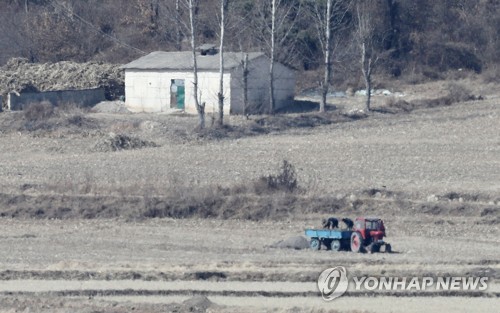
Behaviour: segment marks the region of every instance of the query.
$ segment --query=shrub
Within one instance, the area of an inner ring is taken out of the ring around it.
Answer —
[[[296,172],[295,167],[290,163],[284,159],[279,169],[279,173],[276,175],[261,176],[255,185],[256,192],[259,193],[263,191],[274,191],[279,190],[287,192],[293,192],[298,190],[298,184]]]
[[[33,103],[27,106],[24,110],[24,116],[26,120],[31,121],[39,121],[46,120],[51,117],[54,116],[55,112],[54,107],[50,102],[46,101],[44,101],[37,103]]]
[[[496,83],[500,82],[500,66],[495,64],[490,66],[489,66],[486,71],[483,72],[483,76],[482,77],[484,82],[487,83]]]
[[[105,152],[127,150],[140,149],[150,147],[159,147],[155,142],[142,140],[140,138],[132,137],[126,136],[128,135],[110,133],[107,137],[98,141],[94,147],[94,151],[101,152]]]
[[[472,97],[470,89],[464,85],[457,83],[453,82],[448,85],[448,90],[449,96],[451,103],[467,101],[472,99],[474,97]]]
[[[483,65],[482,62],[474,52],[473,47],[460,43],[455,43],[451,42],[445,43],[441,43],[431,42],[427,48],[427,65],[434,68],[444,71],[452,69],[467,69],[472,70],[477,73],[481,73]]]
[[[393,96],[392,97],[388,97],[385,102],[385,106],[389,109],[393,109],[392,110],[388,112],[396,112],[400,111],[405,112],[410,112],[414,109],[414,105],[402,99],[397,98]]]
[[[79,115],[84,114],[89,112],[90,110],[89,108],[83,107],[73,102],[61,102],[57,103],[56,108],[58,112],[59,113],[67,115]]]

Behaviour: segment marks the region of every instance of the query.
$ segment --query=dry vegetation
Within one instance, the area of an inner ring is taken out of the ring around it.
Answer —
[[[95,62],[79,63],[67,61],[52,63],[30,63],[27,59],[21,58],[13,58],[0,68],[0,95],[4,96],[4,101],[9,92],[31,92],[61,90],[88,89],[102,87],[105,91],[105,95],[107,99],[112,100],[124,95],[124,75],[123,71],[119,69],[119,65],[99,63]]]
[[[451,82],[443,86],[443,96],[424,99],[386,97],[377,99],[374,113],[370,115],[351,109],[359,99],[340,98],[327,114],[308,113],[280,114],[269,116],[256,116],[249,119],[233,116],[230,124],[223,127],[213,126],[200,131],[195,129],[195,121],[192,117],[180,115],[164,116],[90,113],[70,105],[54,107],[47,103],[34,103],[23,112],[3,114],[0,123],[5,143],[18,134],[27,141],[36,141],[42,150],[33,155],[33,159],[56,157],[69,166],[52,172],[50,163],[39,167],[41,176],[45,170],[49,176],[32,180],[20,179],[17,187],[6,178],[4,185],[11,193],[4,193],[1,199],[3,207],[2,216],[49,218],[79,218],[124,217],[131,219],[159,217],[188,218],[192,217],[233,219],[240,218],[253,220],[278,219],[299,214],[337,212],[369,207],[374,210],[385,212],[386,201],[396,203],[400,210],[415,209],[443,214],[469,214],[479,216],[486,208],[485,203],[497,204],[499,197],[489,192],[492,188],[472,190],[468,187],[461,190],[435,190],[436,199],[446,199],[446,194],[456,192],[458,197],[437,205],[432,201],[422,202],[414,192],[434,190],[432,186],[418,185],[417,190],[396,184],[360,184],[353,180],[344,185],[326,186],[321,182],[323,174],[318,177],[311,176],[317,165],[297,155],[281,154],[281,158],[267,164],[264,170],[255,168],[258,175],[250,174],[246,163],[235,150],[231,169],[208,163],[206,174],[201,164],[215,160],[229,146],[248,142],[252,145],[262,143],[279,151],[286,148],[288,137],[293,148],[293,136],[300,136],[297,144],[314,134],[314,142],[330,141],[329,132],[338,129],[360,133],[364,128],[383,129],[397,121],[419,119],[427,114],[433,117],[428,123],[444,114],[446,106],[458,106],[453,112],[477,111],[472,115],[481,118],[489,111],[481,111],[483,96],[475,96],[464,83]],[[145,149],[131,156],[136,162],[122,154],[112,155],[118,172],[108,174],[105,168],[101,173],[94,167],[108,152]],[[324,172],[331,176],[326,181],[342,181],[336,175],[344,170],[340,164]],[[15,167],[15,159],[9,160],[11,155],[24,151],[11,145],[5,152],[4,159]],[[69,161],[70,153],[78,153],[83,165],[75,171]],[[239,166],[246,175],[239,175],[238,180],[233,182],[223,172],[240,171]],[[207,161],[188,155],[206,149]],[[175,149],[183,152],[185,160],[176,160]],[[468,116],[454,113],[466,125]],[[365,160],[372,170],[377,170],[378,164]],[[341,157],[327,162],[343,162]],[[298,171],[306,165],[311,171]],[[374,161],[385,163],[374,154]],[[216,178],[215,172],[221,173],[221,179]],[[360,173],[370,169],[360,168]],[[463,137],[465,143],[471,139]],[[281,162],[280,169],[274,168]],[[484,106],[492,106],[487,101]],[[432,108],[439,110],[426,112]],[[163,152],[167,154],[158,158]]]
[[[333,98],[325,115],[304,111],[310,104],[299,103],[302,111],[271,116],[228,117],[228,126],[195,131],[196,116],[111,113],[102,106],[88,112],[67,104],[55,107],[36,102],[25,111],[0,113],[0,206],[1,210],[0,259],[0,309],[48,312],[128,311],[149,312],[255,312],[324,312],[332,309],[331,303],[320,302],[314,284],[320,270],[340,263],[357,275],[488,275],[493,285],[487,293],[400,294],[368,296],[353,294],[336,301],[335,310],[343,312],[367,311],[384,312],[387,306],[396,303],[407,312],[417,312],[428,303],[430,313],[464,309],[479,312],[493,309],[498,297],[498,228],[500,217],[498,162],[500,149],[496,85],[468,79],[401,87],[404,96],[374,96],[374,113],[361,114],[362,97]],[[353,217],[372,214],[384,218],[395,254],[359,255],[345,252],[333,256],[330,251],[293,250],[305,227],[315,227],[324,216]],[[34,293],[25,286],[37,286]],[[192,299],[193,294],[209,297]]]
[[[475,312],[494,310],[498,299],[498,226],[500,222],[498,108],[494,88],[471,81],[461,81],[470,88],[466,95],[482,95],[486,100],[475,100],[455,94],[449,83],[408,87],[398,100],[412,105],[401,110],[388,97],[375,97],[375,111],[369,115],[358,113],[362,98],[334,98],[326,115],[308,112],[246,117],[230,116],[226,128],[209,127],[201,133],[195,131],[196,117],[181,115],[101,113],[66,106],[53,108],[43,103],[33,105],[26,111],[0,113],[0,189],[1,226],[0,243],[0,311],[18,310],[44,312],[165,312],[329,312],[384,311],[395,303],[406,312],[418,312],[427,304],[430,312],[460,311]],[[314,283],[322,269],[341,264],[357,275],[389,275],[400,276],[473,275],[490,277],[491,289],[482,293],[405,293],[365,295],[352,293],[333,303],[321,302]],[[359,255],[346,252],[295,250],[305,227],[315,227],[324,216],[353,217],[372,214],[384,218],[394,254]],[[455,100],[432,100],[444,97]]]
[[[317,114],[318,105],[311,97],[300,97],[293,108],[272,116],[226,117],[227,124],[220,128],[209,115],[210,127],[196,131],[197,117],[181,114],[131,114],[118,102],[100,104],[90,111],[67,104],[32,103],[24,112],[0,112],[0,312],[236,312],[386,312],[388,308],[406,312],[486,312],[498,309],[500,195],[499,36],[499,1],[423,1],[401,0],[378,2],[375,8],[375,52],[384,56],[377,64],[373,87],[399,92],[388,96],[373,96],[373,112],[363,114],[363,98],[351,95],[362,86],[354,37],[354,11],[349,11],[335,36],[333,90],[348,90],[346,98],[331,98],[325,114]],[[123,72],[114,63],[124,63],[153,50],[185,50],[187,31],[175,16],[174,1],[138,0],[63,0],[59,1],[29,0],[0,2],[0,93],[77,88],[105,87],[108,100],[123,96]],[[333,303],[321,302],[314,283],[322,269],[342,264],[354,275],[431,276],[488,276],[491,286],[486,292],[414,293],[351,293]],[[297,250],[305,227],[316,227],[324,216],[353,217],[373,214],[384,218],[394,253],[369,255],[344,252]],[[283,20],[283,27],[290,30],[277,49],[277,60],[300,70],[297,90],[317,90],[323,56],[312,19],[306,4],[304,10]],[[257,1],[232,1],[228,13],[227,50],[267,50],[267,0]],[[198,43],[217,42],[216,2],[201,1],[196,14],[201,26]],[[282,1],[284,11],[295,12],[304,1]]]

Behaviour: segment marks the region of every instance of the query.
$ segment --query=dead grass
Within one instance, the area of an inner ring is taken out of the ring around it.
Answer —
[[[46,120],[54,116],[55,112],[54,106],[49,102],[45,101],[37,103],[33,103],[27,106],[24,110],[24,117],[26,120],[31,122],[38,121]]]
[[[3,132],[25,132],[34,133],[38,136],[49,135],[55,131],[72,134],[79,132],[95,131],[94,132],[123,134],[130,137],[129,134],[161,128],[167,137],[176,142],[199,142],[237,139],[263,135],[275,132],[284,132],[295,129],[301,129],[354,121],[368,117],[366,115],[352,114],[343,114],[337,111],[330,111],[325,114],[320,114],[315,111],[310,113],[292,114],[282,113],[274,115],[267,115],[253,116],[246,119],[241,118],[237,123],[227,123],[221,127],[215,124],[199,130],[192,116],[180,118],[181,120],[175,123],[167,123],[150,121],[146,124],[139,119],[128,119],[99,121],[91,117],[93,113],[70,104],[55,107],[45,102],[31,104],[21,115],[13,112],[0,116],[0,124]],[[179,119],[176,115],[172,119]],[[116,151],[112,149],[107,151]]]
[[[18,92],[32,90],[41,91],[94,88],[97,86],[104,88],[106,98],[110,100],[115,99],[124,94],[124,72],[115,64],[101,64],[96,62],[80,63],[66,61],[55,63],[30,63],[29,60],[21,58],[13,58],[4,66],[0,72],[0,94],[6,94],[14,90]]]
[[[286,160],[283,160],[278,173],[260,177],[254,184],[255,192],[261,194],[267,192],[271,192],[282,191],[286,192],[291,193],[298,191],[299,189],[296,170],[294,166]]]
[[[333,124],[351,122],[366,118],[369,116],[360,113],[344,114],[337,111],[331,111],[324,114],[320,114],[316,112],[296,114],[282,114],[253,116],[242,122],[235,124],[226,124],[222,126],[214,125],[201,129],[194,128],[193,130],[177,129],[173,129],[170,133],[175,141],[208,141],[230,139],[237,139],[287,131],[313,128]]]
[[[368,117],[367,115],[359,114],[343,114],[339,112],[328,112],[323,114],[317,113],[312,113],[293,115],[273,115],[261,117],[255,120],[256,124],[270,132],[279,132],[292,129],[311,128],[321,126],[354,121]]]
[[[381,194],[371,196],[363,195],[363,190],[354,196],[345,196],[341,198],[329,195],[315,196],[308,194],[291,194],[284,192],[257,195],[249,192],[212,187],[184,190],[178,190],[167,195],[119,196],[95,195],[59,195],[55,194],[39,195],[0,195],[0,204],[4,208],[0,216],[4,217],[17,218],[69,219],[123,218],[137,220],[148,218],[173,218],[180,219],[191,218],[238,219],[258,221],[267,220],[281,220],[309,214],[358,215],[375,215],[394,214],[395,210],[410,215],[416,213],[432,216],[471,216],[487,218],[488,222],[498,224],[500,212],[499,206],[475,202],[444,201],[434,202],[424,202]]]
[[[232,187],[185,185],[175,179],[166,183],[165,189],[159,190],[152,185],[117,191],[97,185],[88,172],[81,181],[70,180],[57,182],[50,186],[46,186],[51,193],[37,196],[23,195],[0,195],[0,204],[6,205],[0,216],[19,217],[50,218],[64,219],[69,218],[101,218],[124,217],[133,219],[152,218],[190,218],[194,217],[205,218],[238,219],[254,220],[277,219],[308,211],[320,212],[322,207],[330,212],[332,208],[339,210],[346,205],[344,200],[338,200],[328,197],[314,200],[315,206],[307,205],[312,199],[299,186],[294,166],[284,160],[276,172],[250,181],[246,184],[238,184]],[[38,186],[22,187],[23,191],[40,188]]]
[[[496,64],[493,64],[488,67],[482,74],[482,79],[484,83],[499,83],[500,81],[500,66]]]
[[[196,119],[191,116],[182,115],[178,116],[169,116],[167,121],[156,118],[145,122],[140,117],[103,120],[94,119],[89,111],[78,107],[73,104],[64,104],[54,107],[47,103],[36,103],[28,107],[22,114],[6,114],[0,117],[0,125],[3,132],[27,132],[40,136],[50,135],[56,131],[60,137],[66,134],[80,134],[93,132],[99,137],[110,132],[130,137],[143,137],[135,134],[160,130],[165,137],[174,142],[200,142],[238,139],[294,130],[310,129],[316,127],[356,121],[370,117],[362,112],[342,113],[333,105],[329,106],[330,110],[323,114],[317,113],[318,102],[309,101],[297,101],[297,105],[285,112],[278,113],[274,115],[264,115],[245,117],[236,117],[229,120],[238,122],[228,122],[220,128],[216,123],[201,130],[196,128]],[[480,100],[484,97],[474,95],[465,83],[457,82],[450,82],[446,88],[446,95],[435,98],[407,101],[400,98],[390,97],[382,105],[373,110],[384,113],[408,113],[416,109],[449,106],[455,103],[473,100]],[[109,149],[106,151],[114,151],[120,149]]]
[[[499,206],[496,199],[451,192],[460,189],[487,188],[492,185],[495,151],[491,150],[482,162],[473,168],[465,164],[477,159],[475,154],[468,152],[496,146],[493,128],[477,128],[497,112],[489,107],[480,113],[483,106],[471,107],[467,104],[452,109],[432,110],[422,118],[420,112],[415,117],[348,114],[331,111],[326,113],[278,114],[270,116],[228,117],[229,126],[208,128],[200,132],[194,132],[189,127],[196,124],[196,117],[188,116],[87,114],[71,107],[39,110],[29,119],[25,117],[26,112],[8,113],[0,115],[1,131],[22,130],[20,134],[9,134],[1,138],[6,146],[3,186],[9,189],[1,197],[4,216],[46,218],[71,218],[128,217],[134,219],[157,217],[173,217],[178,218],[201,217],[228,219],[278,219],[299,214],[371,210],[385,212],[387,204],[402,210],[415,210],[429,215],[454,214],[477,214],[485,209]],[[262,167],[289,156],[300,169],[300,179],[285,178],[288,183],[281,185],[280,170],[261,171]],[[379,187],[357,194],[356,190],[378,185],[407,190],[432,190],[421,198],[426,199],[429,194],[437,194],[436,201],[413,202],[406,195],[392,194]],[[398,112],[446,104],[446,100],[426,100],[406,102],[393,97],[386,104]],[[146,147],[152,142],[161,144],[163,148],[114,154],[111,162],[108,154],[90,153],[97,140],[109,140],[102,151]],[[470,92],[455,84],[450,93],[461,99]],[[278,135],[227,142],[216,141],[274,133]],[[457,166],[463,167],[469,184],[455,174]],[[32,138],[39,134],[50,134],[59,131],[61,137]],[[448,166],[459,152],[465,161]],[[327,192],[342,192],[346,190],[355,192],[352,198],[347,194],[334,195]],[[82,138],[81,133],[95,129],[95,136]],[[33,154],[22,162],[15,159],[21,154]],[[337,123],[344,124],[321,128],[312,133],[309,129]],[[124,130],[113,137],[107,135],[111,129]],[[376,182],[363,181],[369,176],[378,177]],[[440,134],[441,142],[435,146],[436,134]],[[176,182],[169,175],[183,175]],[[368,150],[370,158],[359,157]],[[453,128],[453,137],[445,136]],[[148,157],[152,163],[143,164]],[[231,173],[239,175],[234,181]],[[452,114],[453,119],[442,120]],[[388,133],[388,125],[395,130]],[[478,180],[487,181],[482,186]],[[24,145],[17,148],[17,141]],[[348,123],[360,119],[360,123]]]
[[[447,84],[446,89],[447,94],[443,96],[435,98],[409,101],[394,97],[389,97],[385,102],[385,106],[375,110],[385,113],[409,113],[416,109],[437,108],[437,107],[450,106],[462,102],[484,100],[484,97],[480,95],[474,95],[470,88],[463,83],[457,82],[451,82]]]
[[[94,151],[99,152],[108,152],[126,150],[130,150],[146,148],[151,147],[158,147],[157,143],[150,141],[146,141],[136,137],[131,137],[127,135],[121,134],[110,133],[107,137],[99,139],[94,147]]]
[[[284,160],[276,172],[242,184],[226,187],[215,185],[203,186],[183,183],[175,178],[162,184],[164,188],[159,189],[157,184],[140,183],[127,189],[115,189],[109,186],[99,186],[88,172],[80,181],[69,180],[57,182],[50,186],[43,187],[34,185],[21,187],[22,194],[0,194],[0,205],[3,209],[0,216],[15,218],[37,218],[64,219],[83,218],[87,219],[106,218],[124,218],[134,220],[153,218],[169,218],[182,219],[189,218],[238,219],[258,221],[288,219],[309,214],[361,215],[366,214],[373,215],[394,214],[395,210],[404,214],[418,213],[433,216],[474,216],[487,218],[488,223],[498,224],[500,213],[500,199],[478,194],[451,192],[423,201],[413,199],[407,194],[379,188],[372,188],[341,196],[317,193],[307,187],[300,187],[294,167]],[[35,195],[25,191],[39,190]]]
[[[270,131],[256,124],[250,123],[241,126],[239,125],[230,125],[226,124],[222,126],[215,125],[201,129],[195,129],[191,134],[187,133],[177,133],[190,140],[209,140],[236,139],[260,135],[269,133]]]
[[[79,107],[72,103],[65,103],[55,106],[45,100],[41,102],[32,103],[25,108],[21,114],[7,114],[3,118],[2,124],[9,124],[3,129],[6,131],[26,131],[32,133],[45,134],[60,130],[65,130],[70,133],[85,130],[97,129],[99,126],[96,120],[87,116],[88,110]],[[10,123],[4,123],[9,120]]]

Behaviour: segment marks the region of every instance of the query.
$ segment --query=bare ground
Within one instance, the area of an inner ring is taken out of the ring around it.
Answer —
[[[102,113],[65,113],[28,128],[21,112],[0,114],[0,206],[3,217],[0,221],[0,279],[6,282],[0,289],[0,306],[2,311],[30,310],[40,312],[118,312],[135,310],[141,312],[182,311],[314,311],[320,310],[393,312],[442,311],[481,312],[494,309],[498,305],[500,186],[500,110],[496,95],[484,93],[487,100],[472,101],[405,112],[383,113],[354,117],[350,113],[361,101],[336,99],[332,104],[344,112],[333,111],[327,118],[300,114],[272,117],[228,118],[232,128],[193,134],[196,118],[182,115],[116,114]],[[353,275],[431,276],[446,275],[490,276],[490,290],[480,294],[447,294],[349,295],[334,303],[321,302],[313,286],[323,268],[344,264]],[[300,235],[305,227],[316,226],[325,215],[343,216],[378,215],[385,219],[390,241],[397,253],[375,255],[270,248],[276,241]],[[261,194],[252,189],[260,177],[273,173],[284,158],[296,166],[301,191],[292,195],[280,192]],[[111,137],[111,133],[153,144],[148,147],[134,145],[129,149],[96,150],[96,146]],[[191,303],[180,303],[193,295],[207,295],[211,303],[198,299],[199,310]],[[265,289],[272,281],[282,287],[279,292]],[[187,219],[149,218],[153,216],[191,217]],[[100,291],[94,288],[101,282],[112,284]],[[385,100],[378,99],[375,107],[384,108]],[[55,290],[47,290],[51,280],[55,282]],[[209,285],[221,281],[226,285]]]
[[[43,221],[2,219],[0,223],[4,233],[9,235],[0,239],[0,248],[2,252],[0,274],[4,282],[0,288],[2,307],[23,305],[34,308],[40,303],[32,299],[37,297],[47,305],[79,303],[90,303],[104,309],[112,303],[143,305],[156,303],[155,311],[195,295],[206,295],[215,303],[226,306],[224,310],[235,306],[260,311],[298,307],[305,309],[336,309],[342,311],[366,310],[371,311],[402,311],[417,312],[419,307],[438,303],[435,312],[452,299],[464,306],[462,311],[484,311],[496,305],[500,290],[496,284],[499,268],[498,229],[488,233],[481,233],[482,227],[469,218],[445,218],[452,226],[436,224],[430,217],[414,216],[386,218],[390,233],[388,238],[397,252],[392,254],[355,254],[346,252],[276,249],[267,247],[277,239],[300,234],[303,227],[312,226],[321,216],[313,216],[278,222],[261,222],[241,221],[156,219],[133,223],[119,220],[59,220]],[[490,287],[486,293],[405,293],[393,294],[389,297],[372,293],[365,300],[365,294],[349,293],[340,304],[322,302],[316,290],[316,280],[322,269],[338,265],[347,266],[350,275],[429,276],[447,275],[452,276],[470,275],[490,277]],[[390,310],[372,309],[374,301],[387,305],[396,300],[402,306]],[[81,296],[90,297],[91,301],[74,300]],[[13,296],[19,301],[9,304]],[[288,304],[286,298],[293,298]]]

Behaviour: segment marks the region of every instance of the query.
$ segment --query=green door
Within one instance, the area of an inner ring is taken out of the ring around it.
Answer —
[[[183,86],[177,86],[177,108],[180,109],[184,109],[185,107],[185,87]]]

